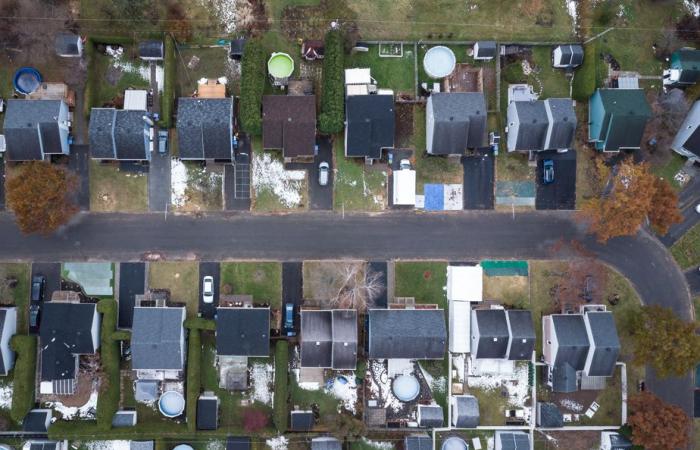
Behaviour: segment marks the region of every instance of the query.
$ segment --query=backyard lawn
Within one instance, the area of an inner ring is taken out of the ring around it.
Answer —
[[[319,410],[319,425],[327,427],[333,426],[337,423],[339,414],[338,412],[339,400],[328,394],[323,389],[317,390],[309,390],[301,388],[297,383],[295,374],[290,374],[289,379],[289,383],[290,405],[299,406],[299,410],[309,410],[313,404],[317,405]]]
[[[427,304],[436,304],[443,309],[447,310],[447,302],[445,293],[443,289],[446,284],[447,262],[439,261],[417,261],[403,262],[397,261],[395,264],[395,297],[415,297],[416,303]]]
[[[415,91],[414,66],[414,49],[413,45],[407,45],[403,46],[403,55],[399,57],[383,57],[379,56],[379,45],[371,45],[368,52],[357,52],[346,57],[345,64],[347,68],[370,68],[372,77],[377,80],[378,88],[392,89],[396,94],[400,92],[407,93],[413,95]]]
[[[652,172],[657,175],[657,176],[666,180],[678,191],[682,186],[673,178],[682,168],[688,160],[675,152],[670,151],[671,156],[663,166],[652,167]]]
[[[387,175],[382,165],[366,166],[361,158],[344,158],[343,136],[336,136],[334,141],[335,161],[334,204],[335,210],[358,211],[376,211],[385,209],[387,186]]]
[[[414,164],[416,172],[416,193],[423,194],[423,188],[426,183],[449,184],[459,184],[463,183],[463,167],[458,159],[439,156],[429,156],[426,152],[426,112],[424,107],[420,105],[415,105],[413,113],[413,130],[412,143],[415,150],[415,159]]]
[[[0,304],[5,305],[13,305],[17,307],[17,326],[18,332],[25,333],[28,329],[28,308],[30,280],[31,269],[29,264],[21,263],[0,263]],[[7,282],[10,279],[18,280],[16,286],[10,287]]]
[[[199,299],[199,266],[197,262],[183,261],[176,262],[155,262],[149,263],[148,282],[148,288],[153,289],[168,289],[171,294],[171,302],[186,303],[188,317],[196,317],[198,313]]]
[[[232,73],[230,61],[228,57],[228,49],[225,47],[178,47],[176,60],[177,82],[176,97],[191,96],[197,88],[198,80],[203,78],[212,79],[217,79],[224,76],[231,80]],[[198,61],[192,57],[200,58]]]
[[[117,97],[123,97],[125,89],[149,89],[149,73],[148,64],[137,57],[137,46],[133,45],[123,46],[124,54],[118,59],[95,50],[90,68],[90,77],[95,81],[90,84],[94,92],[91,92],[91,107],[100,107],[111,102]]]
[[[496,181],[534,181],[535,177],[535,168],[528,165],[527,154],[523,154],[518,152],[507,152],[507,149],[502,146],[496,160],[496,167],[495,171],[496,177]]]
[[[281,263],[276,262],[223,262],[221,265],[221,271],[220,275],[222,291],[226,283],[232,287],[232,294],[239,295],[252,295],[255,303],[269,303],[272,308],[281,308],[282,294]]]
[[[308,177],[306,171],[300,170],[285,170],[280,151],[263,151],[261,139],[257,137],[253,139],[253,155],[251,172],[252,194],[253,192],[252,207],[254,211],[267,213],[276,212],[282,212],[305,211],[308,206]]]
[[[686,269],[694,266],[700,264],[700,224],[697,224],[692,228],[671,247],[671,252],[681,268]]]
[[[107,163],[103,164],[96,160],[90,160],[89,170],[90,198],[90,210],[96,212],[148,212],[148,174],[122,171],[117,164]]]

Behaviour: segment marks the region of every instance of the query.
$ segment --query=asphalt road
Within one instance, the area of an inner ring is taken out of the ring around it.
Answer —
[[[483,258],[523,259],[566,258],[581,253],[570,242],[580,241],[582,249],[614,267],[630,280],[646,304],[660,304],[671,308],[683,319],[689,320],[694,317],[686,278],[664,246],[643,230],[637,236],[613,239],[606,245],[600,245],[573,220],[573,214],[565,211],[510,213],[480,211],[433,214],[397,212],[374,215],[355,214],[342,216],[334,213],[316,212],[278,216],[225,213],[212,214],[202,217],[155,214],[83,214],[67,229],[53,237],[25,236],[18,231],[10,214],[0,214],[0,260],[95,260],[122,261],[139,260],[151,252],[170,259],[195,257],[211,261],[235,258],[296,260],[338,258],[360,258],[370,260],[386,260],[398,258],[437,258],[453,260],[475,260]],[[653,391],[663,393],[665,399],[683,407],[689,414],[692,410],[692,383],[684,381],[666,389],[667,381],[651,379],[647,384]]]

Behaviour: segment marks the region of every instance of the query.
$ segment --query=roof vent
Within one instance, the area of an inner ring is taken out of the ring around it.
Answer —
[[[451,115],[449,118],[449,121],[453,121],[454,119],[453,115],[452,117]]]

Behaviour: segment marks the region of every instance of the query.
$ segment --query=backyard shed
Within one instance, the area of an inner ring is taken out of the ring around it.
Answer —
[[[243,57],[246,40],[245,38],[237,38],[230,41],[229,58],[235,60],[239,60]]]
[[[48,429],[51,423],[53,409],[31,409],[22,422],[22,429],[24,432],[35,433],[39,433],[43,434],[48,432]]]
[[[426,434],[413,434],[407,435],[404,439],[404,450],[433,450],[433,441],[432,437]],[[436,425],[436,427],[442,426],[442,422],[441,420],[440,425]]]
[[[333,437],[316,437],[311,440],[311,450],[341,450],[342,446],[341,442],[337,439]]]
[[[146,112],[147,108],[147,104],[148,92],[145,90],[127,89],[124,93],[124,103],[123,110],[136,110]]]
[[[132,427],[137,424],[137,411],[133,410],[120,410],[115,413],[112,420],[112,427],[117,428],[121,428]]]
[[[497,430],[495,436],[495,450],[530,450],[530,435],[522,431],[505,431]]]
[[[563,427],[563,415],[555,403],[538,402],[536,406],[536,426],[543,428],[558,428]]]
[[[430,405],[423,405],[418,405],[417,416],[418,426],[426,428],[435,428],[442,427],[444,423],[444,415],[442,407],[436,404]]]
[[[477,41],[473,47],[473,56],[475,60],[489,60],[493,59],[496,55],[497,51],[497,45],[495,41]]]
[[[682,88],[690,86],[696,83],[700,77],[700,50],[687,48],[683,48],[672,53],[670,60],[669,68],[663,71],[663,86],[670,88]]]
[[[452,426],[458,428],[475,428],[479,425],[480,419],[479,406],[478,399],[471,395],[461,395],[457,396],[452,396],[450,400],[452,412]]]
[[[157,40],[147,40],[139,43],[139,57],[144,60],[149,61],[158,61],[163,60],[164,54],[164,46],[163,41]]]
[[[310,431],[314,426],[315,421],[313,411],[303,411],[295,410],[291,412],[291,416],[290,420],[291,430],[296,431]]]
[[[554,67],[557,68],[573,69],[581,65],[584,57],[584,51],[582,46],[578,44],[565,44],[563,45],[559,45],[554,48],[552,52],[552,62]]]
[[[65,57],[79,57],[82,55],[83,47],[81,36],[71,33],[60,33],[55,36],[54,43],[55,52],[58,56]]]
[[[200,430],[214,430],[218,429],[218,419],[219,399],[210,392],[205,392],[198,398],[197,403],[196,415],[197,429]]]

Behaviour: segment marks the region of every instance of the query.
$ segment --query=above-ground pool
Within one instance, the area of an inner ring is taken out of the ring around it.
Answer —
[[[453,436],[446,439],[441,446],[441,450],[467,450],[468,446],[464,440],[455,436]]]
[[[397,399],[403,402],[411,401],[418,397],[420,390],[420,383],[413,375],[400,375],[394,379],[392,386],[392,390]]]
[[[288,78],[293,73],[294,67],[294,61],[287,53],[272,53],[267,65],[269,74],[275,78]]]
[[[22,67],[16,71],[13,79],[14,89],[21,94],[30,94],[38,89],[42,81],[42,77],[38,71],[31,67]]]
[[[443,46],[436,46],[431,48],[424,54],[423,64],[425,72],[432,78],[443,78],[450,75],[454,70],[456,63],[456,58],[454,53],[450,48]]]
[[[172,418],[180,415],[183,413],[185,406],[185,401],[183,396],[179,392],[173,391],[166,391],[160,398],[158,403],[159,409],[164,416]]]

